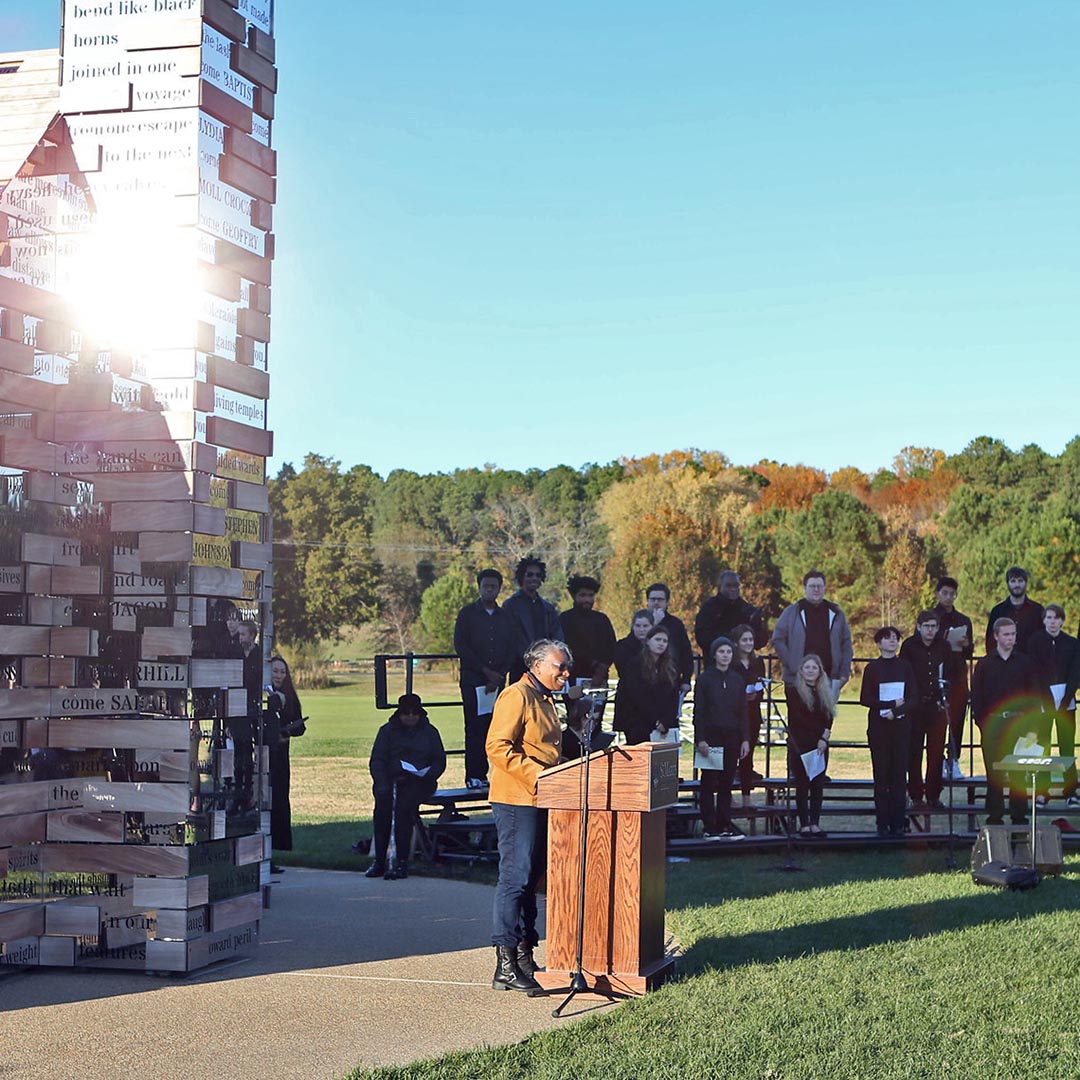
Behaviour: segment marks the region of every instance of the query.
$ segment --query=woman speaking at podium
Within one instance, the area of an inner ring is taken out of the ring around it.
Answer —
[[[537,808],[537,783],[540,773],[560,761],[561,729],[552,696],[565,688],[572,668],[572,653],[561,641],[543,639],[533,642],[523,656],[526,671],[520,679],[503,690],[496,701],[486,743],[490,772],[490,801],[498,835],[499,873],[494,900],[492,941],[496,949],[497,963],[492,988],[538,994],[544,993],[534,977],[533,950],[538,942],[536,888],[545,866],[546,846],[546,811]]]

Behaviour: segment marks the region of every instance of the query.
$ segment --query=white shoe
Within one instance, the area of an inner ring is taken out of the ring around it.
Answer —
[[[467,778],[465,784],[466,788],[472,790],[485,789],[489,787],[489,784],[487,780],[478,778]]]

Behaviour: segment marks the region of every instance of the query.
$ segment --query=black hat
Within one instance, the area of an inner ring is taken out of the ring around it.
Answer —
[[[408,693],[400,696],[398,700],[398,707],[394,714],[395,718],[403,713],[417,713],[423,717],[427,717],[427,713],[423,706],[421,697],[414,693]]]
[[[718,648],[722,645],[726,645],[732,649],[733,653],[737,650],[731,639],[726,636],[722,635],[717,637],[710,643],[709,652],[709,659],[715,658],[715,654]]]

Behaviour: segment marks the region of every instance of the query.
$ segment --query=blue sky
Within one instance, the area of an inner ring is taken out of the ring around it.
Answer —
[[[1078,430],[1080,311],[1080,75],[1076,55],[1080,9],[1074,2],[1011,3],[703,2],[357,2],[278,0],[276,27],[281,78],[275,136],[279,165],[270,416],[280,463],[313,451],[387,472],[396,467],[439,472],[462,466],[549,467],[697,445],[749,464],[763,457],[829,468],[887,466],[903,445],[933,445],[954,453],[980,433],[1057,452]],[[58,19],[44,0],[25,15],[8,12],[0,7],[0,49],[54,46]]]

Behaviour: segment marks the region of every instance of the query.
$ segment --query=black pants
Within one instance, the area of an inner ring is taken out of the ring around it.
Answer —
[[[479,715],[477,710],[476,687],[461,685],[464,722],[465,777],[486,780],[488,773],[488,761],[485,747],[488,731],[492,717],[491,713]]]
[[[1012,752],[1019,734],[1031,725],[1021,722],[1020,715],[1008,716],[996,713],[985,720],[981,730],[982,749],[987,780],[986,810],[988,823],[1002,824],[1005,808],[1004,787],[1007,782],[1009,789],[1009,813],[1014,825],[1026,822],[1028,800],[1025,793],[1023,774],[1004,774],[993,769],[994,763]]]
[[[749,719],[749,751],[746,757],[740,761],[738,766],[740,781],[741,791],[744,796],[749,796],[754,785],[753,780],[753,766],[754,750],[759,740],[762,721],[760,706],[751,709]]]
[[[872,716],[869,720],[867,734],[872,763],[876,825],[878,832],[893,835],[903,835],[906,825],[906,782],[909,754],[910,726],[907,718],[890,720]]]
[[[737,734],[723,740],[724,765],[722,769],[701,769],[700,774],[699,805],[704,831],[713,835],[731,828],[731,788],[738,762],[739,740]]]
[[[788,761],[789,775],[794,782],[796,797],[796,806],[800,827],[810,825],[820,825],[820,821],[826,772],[820,773],[811,781],[808,777],[800,755],[800,748],[796,747],[789,736],[788,748]],[[802,752],[807,752],[816,748],[816,740],[812,745],[802,748]],[[826,771],[828,763],[828,748],[825,752]]]
[[[952,755],[956,760],[960,762],[966,732],[965,730],[969,692],[966,679],[954,681],[950,686],[948,696],[949,734],[949,745]]]
[[[270,746],[271,830],[272,848],[278,850],[291,851],[293,847],[291,828],[291,809],[289,797],[290,782],[289,739]]]
[[[229,732],[233,740],[234,754],[234,811],[241,812],[245,810],[252,797],[253,791],[253,760],[254,748],[253,725],[251,717],[230,717],[227,722]]]
[[[940,799],[943,784],[942,767],[948,720],[945,711],[934,702],[927,702],[909,710],[908,717],[910,729],[908,773],[908,794],[917,802],[924,798],[932,802]],[[925,744],[925,765],[923,754]]]
[[[372,787],[375,798],[373,818],[373,854],[376,862],[385,862],[389,845],[392,822],[397,860],[407,863],[410,853],[413,833],[421,801],[431,796],[436,789],[435,781],[422,777],[404,776],[397,779],[391,788]]]

